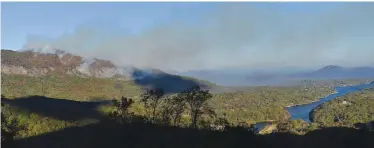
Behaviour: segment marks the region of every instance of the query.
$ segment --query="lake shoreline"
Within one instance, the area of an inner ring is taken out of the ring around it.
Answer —
[[[291,115],[290,120],[292,117],[293,116],[298,116],[297,120],[298,118],[302,119],[308,122],[312,122],[313,121],[306,120],[301,116],[296,114],[292,114],[290,110],[298,106],[303,106],[307,107],[305,109],[309,110],[305,116],[306,117],[307,116],[309,120],[310,118],[310,112],[311,112],[317,107],[323,104],[327,101],[333,100],[341,96],[347,95],[352,93],[357,92],[370,88],[374,87],[374,81],[365,83],[356,85],[340,86],[333,87],[335,88],[335,92],[325,96],[325,97],[318,99],[320,100],[313,101],[309,103],[298,104],[294,105],[290,105],[285,107],[290,114]],[[273,123],[271,122],[257,122],[256,124],[256,128],[257,126],[259,131],[260,131],[267,126],[268,126],[269,123]],[[349,90],[349,89],[353,87],[359,88],[361,89]],[[308,108],[308,105],[312,105],[310,106]],[[320,102],[320,104],[316,103],[319,102]],[[303,114],[303,110],[301,113]],[[300,110],[300,108],[297,109]],[[315,103],[317,104],[312,104]]]
[[[327,97],[328,96],[333,95],[338,93],[339,92],[335,90],[335,92],[325,96],[326,97],[322,97],[317,100],[309,102],[309,103],[294,104],[293,104],[286,106],[285,107],[285,108],[289,108],[299,106],[306,105],[321,101],[323,99]]]
[[[299,118],[304,119],[309,118],[310,111],[311,111],[320,105],[324,104],[325,102],[333,100],[340,97],[340,96],[344,96],[349,94],[361,91],[368,88],[374,87],[374,81],[370,82],[368,82],[356,85],[337,86],[333,88],[335,88],[335,92],[320,99],[311,103],[300,105],[294,105],[290,107],[287,108],[291,115],[292,116],[296,116]],[[305,107],[305,109],[310,110],[307,115],[306,112],[307,111],[302,111],[303,106],[306,106]],[[299,114],[296,112],[294,111],[298,111],[302,114]],[[302,107],[296,107],[298,106],[302,106]],[[304,113],[305,113],[305,115],[301,115]],[[292,111],[293,113],[293,114],[291,113]]]
[[[297,104],[293,104],[283,107],[285,108],[289,108],[299,106],[305,105],[317,102],[321,100],[322,99],[324,99],[322,98],[319,100],[314,101],[307,103]]]

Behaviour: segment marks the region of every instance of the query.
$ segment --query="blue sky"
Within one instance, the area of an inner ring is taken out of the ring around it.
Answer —
[[[132,32],[139,32],[156,23],[165,23],[170,20],[176,18],[180,18],[191,19],[199,13],[204,13],[204,11],[208,11],[214,5],[206,5],[195,3],[186,3],[182,4],[176,3],[78,3],[64,3],[60,2],[52,3],[2,3],[2,48],[19,49],[25,44],[27,35],[42,35],[51,37],[55,37],[59,36],[65,32],[73,32],[76,27],[87,24],[106,28],[107,29],[113,26]],[[190,10],[194,10],[191,12],[187,12]]]
[[[2,48],[15,49],[21,48],[26,41],[27,35],[41,35],[51,37],[55,37],[59,36],[65,32],[73,32],[75,28],[81,25],[88,24],[109,28],[114,25],[117,28],[121,28],[125,31],[135,32],[139,32],[157,23],[166,23],[171,20],[177,19],[181,19],[185,21],[192,21],[199,18],[199,15],[203,15],[216,8],[219,3],[132,3],[82,3],[78,2],[72,3],[65,3],[61,2],[51,3],[46,3],[40,2],[38,3],[2,3]],[[260,7],[266,7],[276,9],[282,9],[285,11],[307,13],[310,3],[292,3],[285,5],[278,5],[262,3],[254,4]],[[331,7],[335,7],[330,4],[316,4],[314,11],[322,11]]]
[[[184,70],[193,69],[213,69],[229,67],[251,68],[266,67],[318,67],[331,64],[338,64],[351,66],[364,65],[373,65],[374,61],[369,54],[374,55],[373,42],[374,36],[374,4],[346,3],[206,3],[105,3],[2,3],[2,48],[9,49],[34,48],[61,48],[70,52],[84,56],[96,57],[113,60],[116,64],[155,67],[159,68]]]

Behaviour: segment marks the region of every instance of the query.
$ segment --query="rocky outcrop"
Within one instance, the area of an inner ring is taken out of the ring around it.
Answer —
[[[61,50],[56,50],[54,54],[50,53],[41,53],[30,51],[21,51],[23,52],[8,50],[2,50],[1,53],[1,73],[8,74],[12,74],[34,76],[41,76],[55,73],[62,74],[72,75],[84,77],[112,78],[110,77],[123,78],[128,79],[132,77],[133,68],[121,68],[116,66],[112,63],[110,61],[98,59],[86,59],[82,57],[73,55],[69,53],[65,52]]]
[[[166,93],[171,93],[180,92],[190,88],[193,86],[199,86],[204,89],[211,89],[213,85],[212,83],[205,82],[195,79],[187,78],[177,75],[168,74],[160,70],[149,68],[151,69],[139,69],[131,66],[123,67],[118,66],[109,61],[95,58],[85,58],[78,56],[59,50],[57,50],[53,53],[44,53],[29,51],[22,51],[2,50],[1,55],[1,74],[18,75],[25,75],[34,77],[54,74],[63,75],[70,75],[82,77],[109,78],[114,78],[118,80],[130,80],[135,84],[145,88],[163,88]]]
[[[277,130],[277,124],[272,124],[270,125],[269,125],[265,127],[261,130],[257,133],[264,135],[265,134],[270,134]]]

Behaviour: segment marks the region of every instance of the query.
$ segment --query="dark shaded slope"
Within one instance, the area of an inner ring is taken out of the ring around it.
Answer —
[[[162,88],[165,92],[166,93],[178,93],[195,86],[199,86],[204,89],[210,89],[215,86],[213,85],[215,84],[204,81],[195,79],[188,77],[183,77],[178,75],[174,75],[158,71],[158,72],[151,71],[153,72],[150,73],[141,70],[137,70],[133,72],[133,77],[136,84],[148,89]]]
[[[13,99],[2,99],[2,102],[6,104],[28,110],[30,112],[62,120],[69,121],[76,121],[87,118],[95,118],[97,119],[103,117],[100,113],[96,111],[96,108],[102,105],[110,103],[112,101],[90,102],[86,102],[76,101],[61,99],[48,98],[43,96],[30,96],[28,97],[19,98]]]
[[[310,132],[303,136],[299,136],[286,133],[276,133],[262,136],[253,134],[252,132],[242,128],[230,128],[225,131],[214,131],[207,129],[199,129],[172,127],[164,125],[146,124],[140,120],[135,120],[130,124],[120,124],[102,117],[100,122],[78,127],[69,127],[61,130],[17,140],[15,142],[14,148],[96,148],[117,147],[140,148],[173,148],[177,147],[186,148],[203,148],[207,147],[222,148],[279,148],[283,147],[288,148],[314,148],[318,147],[341,148],[370,148],[374,146],[373,137],[374,139],[374,132],[367,130],[358,130],[350,128],[326,128]],[[93,109],[99,105],[108,102],[82,102],[63,100],[35,96],[30,98],[20,98],[17,100],[3,100],[3,102],[9,104],[24,108],[36,113],[51,117],[69,120],[78,120],[82,118],[100,117],[100,114]],[[142,117],[134,117],[139,119]]]
[[[49,133],[16,141],[17,147],[38,148],[81,148],[86,147],[92,148],[115,147],[142,148],[156,147],[169,148],[173,148],[177,147],[184,148],[203,148],[207,147],[222,148],[311,148],[321,147],[338,148],[370,148],[374,146],[372,139],[374,138],[374,132],[345,128],[328,128],[314,131],[302,136],[293,135],[288,133],[277,133],[269,135],[255,135],[242,129],[233,129],[221,132],[217,131],[212,131],[205,129],[200,130],[196,129],[171,127],[147,124],[130,124],[122,125],[108,121],[81,127],[68,128],[57,132]]]

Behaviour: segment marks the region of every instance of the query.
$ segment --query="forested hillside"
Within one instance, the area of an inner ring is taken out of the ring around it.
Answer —
[[[341,97],[326,103],[316,108],[311,114],[312,120],[326,126],[353,126],[358,123],[367,123],[374,120],[374,88],[359,92],[358,92]]]
[[[373,91],[366,91],[357,98],[346,99],[348,106],[344,109],[332,103],[328,103],[315,111],[315,122],[310,123],[300,120],[289,120],[290,115],[285,107],[314,102],[327,95],[335,93],[334,87],[367,83],[369,79],[319,80],[303,80],[292,86],[272,86],[230,87],[220,86],[211,82],[183,76],[169,74],[161,71],[153,70],[151,74],[143,71],[132,71],[131,79],[124,79],[118,76],[104,77],[105,73],[102,68],[113,68],[110,63],[103,61],[96,62],[89,64],[90,73],[69,73],[72,71],[79,72],[78,61],[69,68],[67,55],[71,57],[68,53],[42,54],[42,59],[35,58],[32,52],[19,53],[7,52],[1,54],[9,57],[3,59],[7,66],[2,66],[1,80],[2,96],[2,134],[2,145],[20,147],[114,147],[118,146],[143,147],[173,147],[180,146],[180,141],[186,147],[246,147],[250,145],[258,147],[276,147],[280,145],[290,147],[300,147],[313,141],[313,146],[321,146],[325,139],[321,139],[315,135],[333,134],[337,133],[344,138],[353,135],[357,136],[354,140],[364,144],[369,142],[359,137],[372,137],[371,126],[361,125],[365,130],[359,133],[352,128],[348,129],[326,129],[330,126],[337,125],[336,120],[332,121],[330,115],[339,119],[338,125],[351,125],[357,122],[369,122],[373,120],[370,107],[374,106],[369,99]],[[254,124],[266,121],[275,123],[260,134],[274,133],[270,135],[258,136]],[[24,56],[27,60],[19,59],[20,54]],[[296,140],[301,143],[289,143]]]
[[[294,104],[304,104],[316,101],[322,97],[334,92],[333,87],[335,83],[308,82],[298,86],[278,87],[258,87],[236,88],[226,88],[230,92],[215,93],[209,103],[220,116],[226,114],[229,120],[235,123],[242,122],[256,123],[262,121],[288,119],[289,115],[284,107]],[[43,96],[54,98],[82,101],[91,101],[119,99],[123,96],[132,98],[136,101],[135,105],[139,106],[140,95],[144,88],[140,85],[133,81],[118,80],[113,78],[84,78],[75,76],[63,75],[50,75],[39,77],[33,77],[21,75],[11,75],[3,74],[2,89],[3,94],[8,98],[17,98],[34,95]],[[172,82],[165,82],[163,86]],[[215,86],[216,90],[220,86]]]

